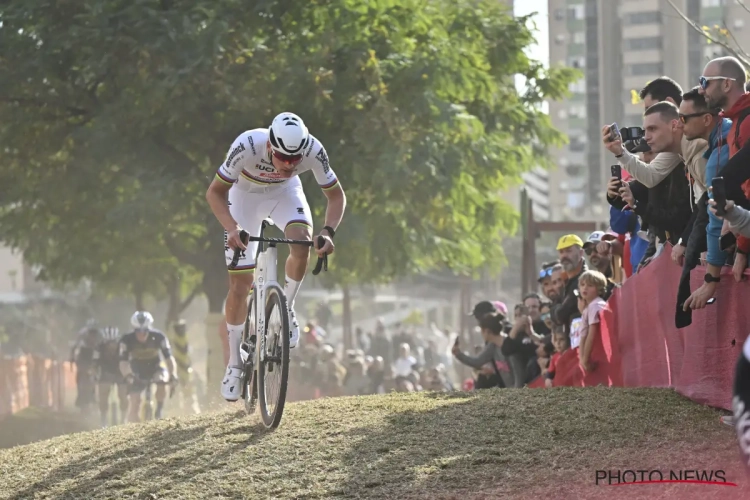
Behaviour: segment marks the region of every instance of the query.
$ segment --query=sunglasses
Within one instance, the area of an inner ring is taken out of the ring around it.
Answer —
[[[552,268],[545,268],[547,269],[542,269],[539,274],[539,279],[544,279],[551,276],[553,272]]]
[[[709,77],[701,76],[699,79],[699,83],[702,89],[704,90],[707,88],[711,81],[725,80],[736,81],[736,79],[734,78],[719,76],[715,76]]]
[[[291,155],[286,155],[282,153],[272,150],[272,154],[275,158],[283,163],[292,165],[298,163],[302,160],[303,154]]]
[[[714,113],[707,111],[703,111],[705,112],[700,112],[688,114],[679,114],[679,118],[682,123],[686,124],[689,119],[695,117],[699,117],[707,114],[711,115]]]
[[[584,248],[584,251],[587,256],[589,256],[596,252],[596,248],[595,245],[591,245]]]

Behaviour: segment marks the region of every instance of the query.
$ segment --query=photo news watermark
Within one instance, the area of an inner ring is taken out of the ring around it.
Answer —
[[[695,484],[726,486],[737,486],[737,484],[727,480],[725,471],[721,469],[713,470],[682,469],[666,470],[653,469],[645,470],[625,469],[621,470],[595,470],[595,486],[613,486],[647,484],[663,484],[672,483]]]

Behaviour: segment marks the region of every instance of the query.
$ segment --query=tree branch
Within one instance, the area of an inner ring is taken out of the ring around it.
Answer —
[[[180,303],[178,307],[178,313],[181,313],[187,308],[202,289],[202,284],[198,284],[194,288],[185,300]]]
[[[749,7],[741,0],[735,0],[737,4],[741,6],[746,12],[750,13],[750,7]]]
[[[734,42],[740,52],[746,57],[750,58],[750,53],[746,52],[740,44],[736,38],[733,33],[727,25],[725,21],[723,21],[724,28]]]
[[[677,14],[695,30],[708,40],[724,48],[741,61],[746,67],[750,65],[750,59],[741,54],[735,49],[721,40],[717,40],[708,33],[705,32],[696,22],[692,20],[677,7],[673,0],[666,0]]]
[[[200,270],[204,265],[204,259],[197,253],[186,250],[177,237],[173,235],[165,235],[164,238],[165,245],[169,251],[180,263],[188,265]]]
[[[47,102],[35,99],[7,97],[8,98],[0,98],[0,102],[4,102],[23,105],[32,105],[40,108],[47,107],[57,108],[57,106]],[[66,110],[75,116],[86,116],[90,113],[87,110],[80,108],[69,106],[60,108]]]

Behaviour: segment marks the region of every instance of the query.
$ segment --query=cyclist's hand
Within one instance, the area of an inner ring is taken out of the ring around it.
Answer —
[[[169,384],[173,386],[174,386],[178,385],[179,381],[179,379],[177,375],[175,374],[171,374],[169,380]]]
[[[227,241],[227,245],[234,250],[238,248],[243,251],[246,250],[246,245],[241,241],[240,234],[243,228],[238,228],[228,233]]]
[[[334,252],[335,246],[332,240],[327,234],[321,234],[314,239],[315,249],[316,252],[319,257],[323,257],[325,255],[331,254]],[[324,243],[322,247],[318,247],[318,241],[321,236],[324,240]]]

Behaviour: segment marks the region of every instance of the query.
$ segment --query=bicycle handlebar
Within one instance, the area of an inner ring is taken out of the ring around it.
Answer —
[[[243,243],[247,245],[251,241],[258,242],[277,243],[293,245],[300,245],[313,247],[313,242],[309,240],[296,240],[281,238],[270,238],[250,236],[245,230],[240,231],[240,238]],[[327,253],[318,258],[317,262],[312,274],[317,276],[323,270],[328,271],[328,264]],[[243,253],[242,249],[236,248],[234,252],[233,258],[228,268],[231,270],[236,268],[240,257]],[[318,236],[318,247],[322,247],[326,241],[322,236]]]

